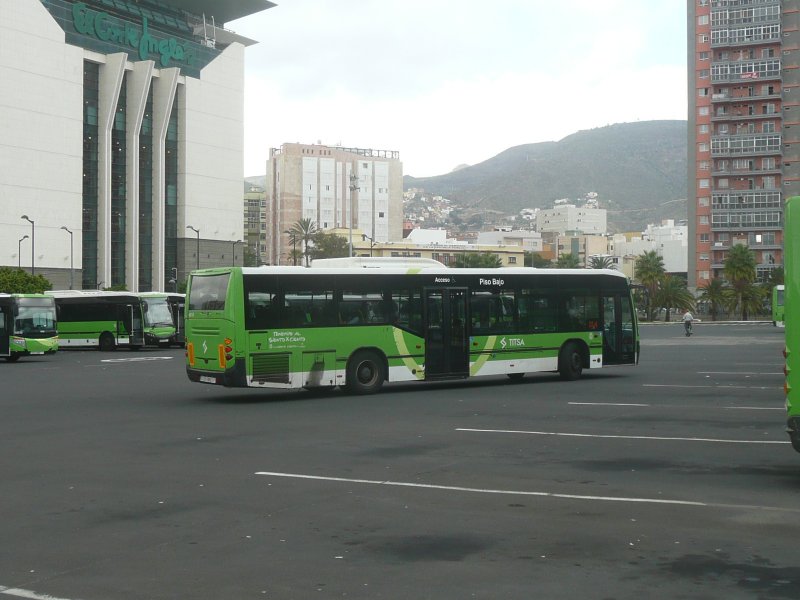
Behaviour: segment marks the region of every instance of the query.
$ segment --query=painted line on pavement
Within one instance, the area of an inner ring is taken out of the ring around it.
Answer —
[[[140,357],[132,358],[110,359],[104,359],[100,361],[103,363],[113,363],[136,362],[154,361],[165,360],[171,360],[175,357],[169,356],[157,356],[153,357]]]
[[[614,403],[592,402],[568,402],[569,405],[578,405],[601,406],[622,406],[643,407],[647,407],[651,406],[650,404],[634,403]]]
[[[781,372],[728,372],[706,371],[701,371],[697,374],[710,374],[733,375],[785,375]]]
[[[769,390],[782,389],[780,386],[752,386],[730,385],[689,385],[667,384],[643,384],[643,387],[654,387],[677,388],[701,388],[724,389],[748,389]]]
[[[789,441],[769,440],[740,440],[728,439],[706,438],[673,437],[665,436],[636,436],[601,434],[588,434],[561,432],[550,432],[515,430],[479,429],[467,428],[455,428],[456,431],[479,433],[492,433],[533,435],[563,437],[578,437],[593,438],[616,439],[630,439],[660,441],[687,441],[721,443],[750,444],[789,444]]]
[[[12,588],[0,586],[0,594],[1,594],[34,600],[69,600],[64,598],[59,598],[45,594],[41,594],[28,590],[17,588]]]

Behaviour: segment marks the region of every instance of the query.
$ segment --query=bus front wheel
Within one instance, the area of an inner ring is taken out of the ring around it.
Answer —
[[[6,361],[9,362],[15,362],[20,359],[21,355],[20,353],[13,353],[8,356],[5,357]]]
[[[111,333],[107,332],[103,332],[99,339],[99,347],[100,351],[111,351],[115,349],[115,342],[114,337]]]
[[[562,379],[567,380],[576,380],[580,378],[583,367],[583,355],[579,346],[573,342],[568,342],[561,350],[559,354],[558,365],[558,370]]]
[[[385,377],[385,370],[383,361],[376,353],[369,351],[360,351],[353,355],[348,362],[346,384],[349,391],[358,394],[369,394],[377,392],[382,387]]]

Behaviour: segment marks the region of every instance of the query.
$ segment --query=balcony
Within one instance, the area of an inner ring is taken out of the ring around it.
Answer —
[[[755,167],[747,169],[734,169],[729,167],[722,169],[712,169],[711,174],[716,177],[717,176],[739,177],[750,176],[779,175],[782,171],[778,166],[770,168],[757,168]]]
[[[728,93],[715,93],[711,95],[712,103],[740,102],[745,103],[755,100],[769,100],[767,99],[781,100],[781,95],[780,90],[771,94],[756,93],[748,95],[735,96]],[[740,115],[741,117],[754,116],[756,115]]]

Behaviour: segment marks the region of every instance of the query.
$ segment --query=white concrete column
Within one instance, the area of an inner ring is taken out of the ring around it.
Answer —
[[[165,143],[171,110],[175,99],[179,75],[179,68],[160,69],[158,77],[154,78],[153,85],[153,175],[152,179],[153,201],[153,271],[152,276],[154,291],[164,291],[165,247]]]
[[[128,291],[139,292],[139,251],[140,241],[139,214],[140,146],[139,139],[154,67],[154,61],[142,61],[134,63],[133,72],[129,75],[127,85],[126,134],[126,156],[127,160],[126,187],[127,194],[126,211],[126,283]]]
[[[98,255],[97,281],[107,287],[111,285],[111,218],[112,130],[127,59],[127,53],[117,53],[106,56],[106,63],[100,65],[99,74],[98,139]]]

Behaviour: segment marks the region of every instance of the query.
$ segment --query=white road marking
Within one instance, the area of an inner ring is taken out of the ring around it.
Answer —
[[[679,388],[702,388],[725,389],[748,389],[769,390],[782,389],[780,386],[752,386],[730,385],[689,385],[667,384],[643,384],[643,387],[656,387]]]
[[[651,406],[650,404],[632,403],[614,403],[592,402],[568,402],[569,405],[578,405],[601,406],[624,406],[643,407],[647,407]]]
[[[800,513],[800,509],[792,507],[788,508],[772,506],[743,505],[657,498],[628,497],[620,496],[601,496],[529,491],[438,485],[397,481],[334,477],[281,472],[264,472],[255,472],[255,475],[272,477],[309,480],[410,488],[486,494],[544,497],[562,499],[596,501],[685,506],[711,508],[725,508],[737,510],[774,511],[779,512]]]
[[[701,374],[710,374],[733,375],[785,375],[781,372],[722,372],[708,371],[704,372],[702,371],[696,373]]]
[[[0,586],[0,594],[25,598],[32,600],[68,600],[63,598],[59,598],[45,594],[41,594],[28,590],[16,588],[11,588]]]
[[[732,410],[775,410],[784,411],[787,409],[784,407],[746,407],[728,406],[722,408]]]
[[[500,430],[488,429],[456,428],[456,431],[483,433],[495,433],[516,434],[537,435],[546,436],[569,437],[603,438],[608,439],[632,439],[662,441],[685,441],[746,444],[789,444],[789,441],[769,440],[740,440],[708,438],[694,438],[659,436],[635,436],[600,434],[589,434],[558,432],[525,431],[521,430]]]
[[[175,357],[169,356],[156,356],[152,357],[140,357],[132,358],[110,359],[104,359],[100,362],[107,363],[112,363],[135,362],[153,361],[164,360],[171,360]]]

